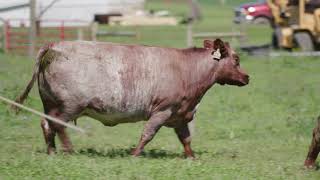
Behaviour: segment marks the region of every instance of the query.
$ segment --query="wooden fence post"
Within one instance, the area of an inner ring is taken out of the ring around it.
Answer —
[[[220,4],[223,5],[227,4],[226,3],[226,0],[220,0]]]
[[[98,27],[98,23],[94,22],[93,23],[92,22],[90,26],[91,36],[91,40],[93,41],[97,41],[97,37]]]
[[[5,42],[4,44],[5,38],[4,28],[2,32],[0,35],[0,42],[1,40],[0,45],[0,49],[3,49],[4,52],[4,46]],[[3,25],[4,27],[4,24]]]
[[[192,47],[193,45],[193,29],[192,31],[193,26],[193,22],[191,21],[193,21],[192,19],[189,23],[188,21],[187,28],[187,47]]]
[[[10,48],[10,26],[9,21],[5,21],[4,24],[3,28],[4,34],[3,32],[4,39],[3,44],[4,42],[4,46],[3,46],[5,54],[6,52],[7,54]]]
[[[245,22],[240,22],[240,33],[241,35],[239,39],[239,43],[240,47],[245,46],[247,43],[247,39],[248,41],[247,36],[247,27]]]
[[[36,37],[36,25],[37,27],[36,20],[37,20],[36,15],[36,0],[30,0],[30,19],[29,36],[29,45],[30,43],[29,50],[29,54],[30,58],[33,58],[35,55]]]
[[[60,31],[60,40],[63,41],[65,40],[65,32],[64,21],[61,22]]]
[[[83,28],[81,27],[80,26],[77,30],[77,40],[83,40]]]

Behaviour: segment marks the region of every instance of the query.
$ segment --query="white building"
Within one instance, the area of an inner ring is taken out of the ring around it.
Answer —
[[[42,26],[60,26],[63,20],[66,26],[71,25],[79,25],[89,23],[93,21],[96,15],[115,13],[126,14],[139,10],[143,10],[145,0],[37,0],[36,8],[36,12],[37,16],[41,21]],[[29,7],[27,6],[22,7],[15,9],[14,7],[29,3],[29,0],[0,0],[0,18],[3,20],[10,20],[12,25],[17,26],[23,23],[23,24],[28,26],[29,16]]]

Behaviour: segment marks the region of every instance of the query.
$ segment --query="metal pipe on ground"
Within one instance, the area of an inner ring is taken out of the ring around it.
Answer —
[[[83,129],[75,126],[71,124],[69,124],[61,120],[45,114],[30,108],[15,102],[9,99],[2,96],[0,96],[0,100],[6,103],[17,107],[24,110],[28,111],[41,117],[43,117],[47,119],[48,120],[53,122],[64,126],[74,130],[83,134],[86,134],[86,131]]]

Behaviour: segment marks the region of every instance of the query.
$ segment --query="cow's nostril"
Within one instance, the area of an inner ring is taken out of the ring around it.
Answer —
[[[245,84],[248,84],[250,80],[249,74],[248,76],[247,73],[244,77]]]

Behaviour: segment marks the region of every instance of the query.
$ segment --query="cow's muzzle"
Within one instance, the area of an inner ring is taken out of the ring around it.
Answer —
[[[250,80],[249,75],[245,74],[246,75],[243,75],[240,79],[237,84],[239,86],[243,86],[248,85]]]

